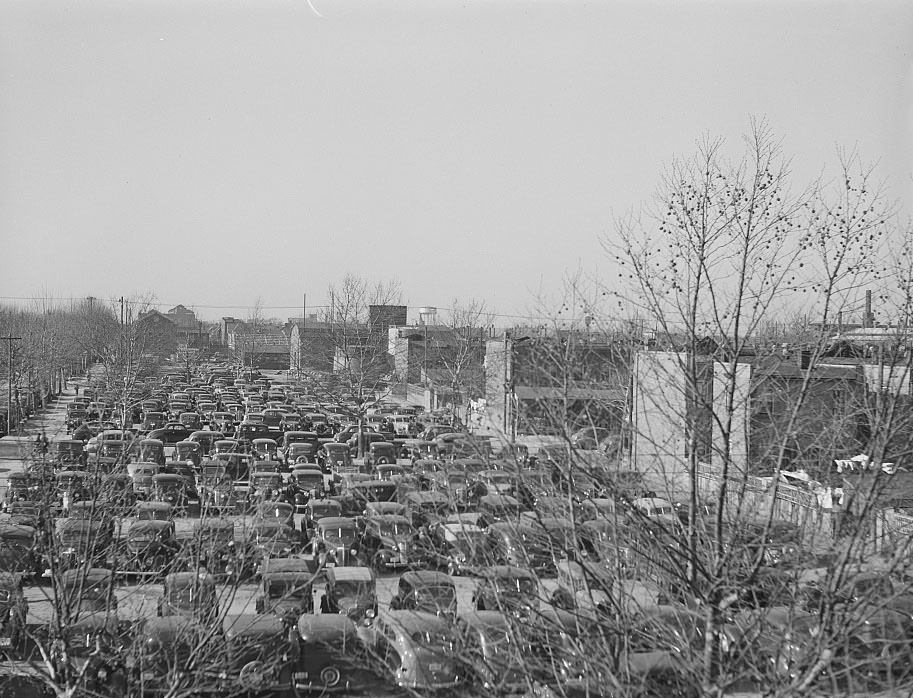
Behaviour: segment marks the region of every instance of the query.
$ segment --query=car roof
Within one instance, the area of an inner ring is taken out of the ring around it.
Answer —
[[[416,632],[435,631],[451,635],[451,627],[448,621],[432,613],[410,610],[388,610],[383,616],[387,624],[398,628],[410,635]]]
[[[322,528],[354,528],[356,524],[354,519],[347,517],[323,517],[316,522],[315,525]]]
[[[365,517],[367,522],[390,523],[410,524],[409,519],[402,515],[398,514],[375,514]]]
[[[493,565],[480,569],[479,575],[486,578],[513,578],[536,579],[535,573],[531,570],[515,566],[507,565]]]
[[[472,610],[460,614],[458,618],[460,622],[471,628],[478,629],[502,629],[510,627],[510,622],[505,614],[496,610]]]
[[[166,576],[166,582],[172,586],[179,586],[183,587],[192,586],[197,583],[208,586],[214,586],[215,582],[213,576],[208,573],[191,571],[175,572],[171,573]]]
[[[145,519],[147,520],[136,520],[131,523],[127,533],[159,532],[164,530],[171,529],[173,525],[171,521],[153,520]]]
[[[353,639],[357,638],[357,629],[353,621],[345,615],[335,614],[302,614],[299,618],[297,626],[300,638],[306,641],[330,641],[342,638]]]
[[[247,614],[229,615],[223,619],[223,628],[227,639],[242,637],[246,638],[283,635],[285,631],[285,626],[281,619],[271,614]]]
[[[336,581],[373,581],[375,578],[372,568],[356,566],[346,566],[344,567],[334,567],[326,569],[326,576]]]
[[[401,575],[401,580],[413,586],[454,586],[453,578],[449,575],[441,571],[431,570],[413,570],[405,572]]]

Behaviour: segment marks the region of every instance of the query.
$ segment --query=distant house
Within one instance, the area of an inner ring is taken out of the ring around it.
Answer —
[[[134,323],[137,342],[142,352],[156,355],[160,357],[167,357],[174,353],[180,341],[177,327],[172,319],[166,315],[154,309],[141,314]]]

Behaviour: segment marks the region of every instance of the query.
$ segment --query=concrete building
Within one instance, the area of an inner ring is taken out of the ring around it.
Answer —
[[[485,388],[484,397],[488,423],[513,438],[521,434],[553,434],[593,425],[600,426],[620,436],[627,411],[631,351],[629,343],[602,335],[581,331],[540,332],[520,329],[486,341],[484,362]]]

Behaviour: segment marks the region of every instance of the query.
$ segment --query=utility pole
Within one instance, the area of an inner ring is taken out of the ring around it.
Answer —
[[[12,365],[12,345],[13,341],[21,341],[22,337],[13,337],[10,332],[4,339],[8,344],[8,379],[7,402],[7,434],[12,434],[12,399],[13,383],[12,378],[13,374]]]

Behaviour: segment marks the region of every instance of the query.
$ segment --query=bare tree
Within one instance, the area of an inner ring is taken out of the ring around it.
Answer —
[[[347,275],[339,287],[331,287],[328,292],[330,303],[322,318],[334,352],[333,369],[334,382],[340,392],[356,405],[354,417],[358,420],[359,430],[363,425],[368,400],[389,394],[392,363],[388,350],[387,317],[371,310],[401,304],[401,291],[397,281],[372,283],[355,275]],[[363,456],[363,443],[359,437],[359,457]]]

